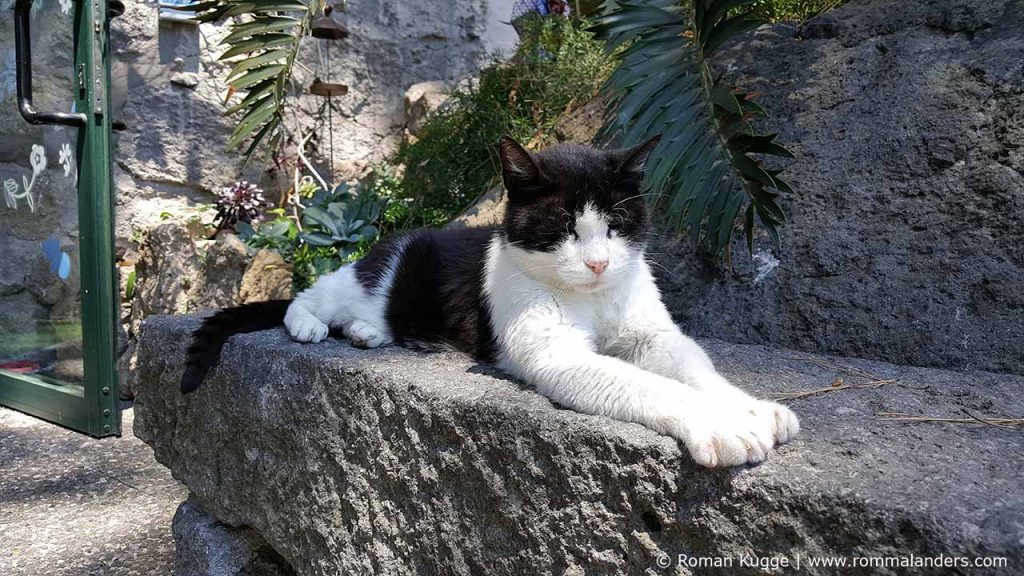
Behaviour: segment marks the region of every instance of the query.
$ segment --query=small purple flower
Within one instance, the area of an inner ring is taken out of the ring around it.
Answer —
[[[263,217],[262,210],[269,205],[262,194],[262,190],[255,185],[245,181],[236,182],[231,186],[223,188],[217,195],[216,204],[217,213],[214,219],[219,229],[233,229],[239,222],[258,223]]]

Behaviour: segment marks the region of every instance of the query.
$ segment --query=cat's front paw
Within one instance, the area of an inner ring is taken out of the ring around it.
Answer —
[[[782,404],[768,401],[758,401],[754,411],[769,419],[774,437],[777,443],[785,443],[795,438],[799,432],[800,428],[799,420],[794,412]]]
[[[746,407],[729,407],[731,408],[706,410],[698,416],[689,418],[684,424],[685,445],[697,464],[707,467],[722,467],[756,463],[766,460],[775,443],[775,439],[770,421],[762,415],[758,414]]]
[[[349,337],[353,345],[358,348],[370,349],[378,347],[391,342],[385,333],[370,323],[359,320],[355,320],[348,325],[344,327],[343,331],[346,336]]]
[[[329,332],[329,327],[311,314],[306,316],[289,321],[286,317],[286,326],[292,339],[299,342],[315,343],[323,341],[327,336]]]

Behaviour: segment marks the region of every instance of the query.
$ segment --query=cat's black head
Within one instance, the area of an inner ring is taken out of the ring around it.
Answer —
[[[645,196],[641,190],[647,156],[659,142],[657,137],[633,149],[605,151],[585,146],[562,144],[531,155],[510,137],[504,137],[500,144],[503,179],[508,197],[505,230],[509,245],[530,254],[533,265],[551,259],[547,266],[558,269],[560,281],[586,285],[610,282],[621,267],[636,259],[642,253],[650,225]]]

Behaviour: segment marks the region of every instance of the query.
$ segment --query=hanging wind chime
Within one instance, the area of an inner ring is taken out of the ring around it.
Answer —
[[[334,182],[334,161],[333,142],[334,138],[333,125],[333,106],[332,97],[345,95],[348,91],[348,86],[338,83],[332,83],[330,77],[330,41],[337,41],[345,38],[350,35],[347,29],[332,18],[333,7],[326,4],[322,15],[314,19],[311,25],[311,36],[318,39],[329,41],[319,51],[321,56],[320,67],[326,81],[317,76],[309,87],[310,93],[327,99],[329,151],[330,181]]]

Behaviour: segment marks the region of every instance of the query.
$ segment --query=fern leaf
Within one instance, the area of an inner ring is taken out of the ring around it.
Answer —
[[[226,47],[219,60],[241,59],[235,61],[225,80],[233,90],[243,92],[241,100],[229,107],[224,114],[238,116],[238,122],[228,141],[228,148],[234,148],[248,141],[243,155],[246,163],[262,144],[276,145],[280,138],[285,108],[289,102],[285,89],[289,85],[301,39],[309,28],[313,16],[323,9],[324,0],[311,0],[307,3],[296,0],[209,0],[185,6],[181,9],[193,12],[199,22],[215,22],[237,16],[230,26],[230,33],[220,42]]]
[[[729,39],[760,24],[745,11],[755,0],[606,0],[594,30],[610,50],[621,50],[622,62],[602,88],[610,103],[604,134],[621,136],[623,146],[633,146],[659,133],[663,137],[649,158],[645,186],[657,209],[663,210],[665,225],[680,231],[688,230],[695,242],[702,241],[710,252],[719,255],[730,242],[737,225],[741,225],[752,251],[755,221],[759,223],[777,243],[777,228],[785,224],[785,215],[778,202],[780,193],[791,193],[789,186],[750,154],[792,157],[790,152],[774,141],[775,135],[758,135],[750,124],[752,118],[764,115],[764,109],[751,100],[753,96],[714,78],[707,64],[708,56]]]

